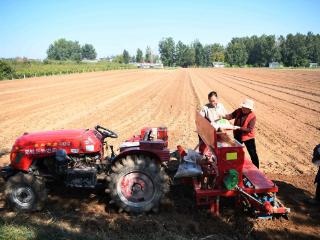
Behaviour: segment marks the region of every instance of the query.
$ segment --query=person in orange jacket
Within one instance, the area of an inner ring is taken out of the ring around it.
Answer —
[[[244,143],[247,149],[250,156],[251,160],[256,167],[259,168],[259,158],[257,154],[255,142],[255,136],[254,129],[256,121],[256,117],[253,111],[254,109],[254,101],[250,99],[246,99],[241,105],[241,108],[237,109],[230,114],[225,115],[225,119],[229,120],[234,119],[234,126],[241,127],[233,131],[234,137],[239,143]]]

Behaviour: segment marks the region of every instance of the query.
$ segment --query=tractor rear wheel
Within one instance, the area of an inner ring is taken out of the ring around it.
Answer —
[[[5,189],[6,201],[9,207],[14,209],[14,210],[27,212],[32,211],[41,210],[44,202],[47,198],[47,192],[45,187],[45,183],[40,179],[33,175],[20,172],[13,176],[9,178],[6,184]]]
[[[161,200],[162,200],[169,188],[168,181],[168,177],[156,160],[148,156],[140,155],[136,155],[132,156],[128,156],[118,161],[112,166],[112,170],[107,179],[108,181],[108,191],[109,191],[113,202],[118,206],[120,211],[124,210],[125,212],[141,213],[151,211],[149,210],[157,211]]]

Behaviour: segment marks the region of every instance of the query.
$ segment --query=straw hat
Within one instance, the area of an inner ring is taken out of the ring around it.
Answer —
[[[253,110],[254,110],[254,101],[250,99],[245,99],[244,102],[239,106],[243,107]]]

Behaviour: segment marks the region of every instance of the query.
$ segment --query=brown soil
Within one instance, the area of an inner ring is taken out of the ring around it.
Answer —
[[[105,126],[119,133],[119,139],[109,141],[116,146],[145,126],[167,126],[169,131],[169,146],[172,150],[179,144],[192,149],[197,143],[194,121],[194,111],[206,102],[207,94],[210,90],[217,90],[221,101],[230,112],[239,106],[244,98],[252,98],[255,102],[255,111],[257,116],[256,135],[257,147],[262,169],[280,188],[279,198],[292,210],[289,220],[279,219],[262,221],[249,218],[240,213],[225,208],[220,219],[208,216],[205,209],[196,209],[189,197],[183,197],[179,189],[174,189],[169,202],[163,205],[160,213],[141,216],[133,216],[115,213],[101,194],[89,192],[70,192],[63,194],[58,191],[50,196],[48,206],[44,212],[27,215],[15,215],[5,210],[1,212],[6,221],[16,222],[23,221],[27,218],[35,225],[45,229],[70,231],[71,238],[90,232],[102,234],[96,237],[110,236],[126,239],[135,236],[141,239],[153,238],[186,239],[320,239],[320,206],[312,206],[304,202],[314,194],[313,180],[317,169],[311,164],[311,154],[314,146],[320,142],[320,71],[314,70],[227,69],[178,69],[174,70],[132,70],[88,73],[7,81],[0,81],[0,166],[8,163],[10,148],[16,138],[25,132],[52,129],[90,128],[97,124]]]

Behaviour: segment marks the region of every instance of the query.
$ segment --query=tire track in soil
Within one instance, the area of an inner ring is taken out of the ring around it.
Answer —
[[[253,80],[264,83],[266,82],[270,82],[274,83],[279,86],[279,81],[275,81],[272,79],[279,79],[279,77],[282,84],[290,85],[294,88],[293,89],[298,91],[301,89],[306,89],[308,93],[313,91],[318,88],[316,87],[318,86],[309,87],[307,86],[316,83],[320,88],[320,83],[319,79],[320,75],[318,72],[313,73],[312,78],[313,76],[314,80],[310,80],[311,76],[309,73],[309,78],[303,78],[302,82],[300,78],[298,79],[297,80],[297,76],[301,75],[304,76],[304,74],[298,74],[297,72],[291,73],[293,74],[288,74],[288,71],[280,77],[279,76],[280,72],[274,73],[270,72],[274,70],[270,70],[256,69],[250,71],[245,69],[232,69],[233,74],[230,73],[230,75],[235,76],[234,73],[235,74],[239,74],[237,76],[245,75],[244,79],[248,79],[251,75],[254,79],[249,78],[251,79],[249,80]],[[227,72],[222,70],[221,72]],[[319,76],[315,75],[315,73],[319,75]]]
[[[268,94],[264,92],[258,90],[254,88],[247,87],[247,85],[245,85],[237,83],[237,85],[240,85],[249,89],[259,92],[277,99],[285,101],[292,104],[297,105],[303,108],[303,109],[307,109],[317,112],[315,113],[320,113],[320,111],[313,109],[309,107],[307,107],[303,105],[298,104],[288,100],[284,100],[281,98],[275,96],[271,94]],[[307,122],[303,122],[305,124],[311,127],[315,128],[315,129],[320,131],[320,125],[319,127],[314,125]],[[299,97],[302,99],[308,100],[311,101],[310,99],[305,98],[298,96]],[[294,118],[294,119],[302,122],[302,121],[298,118]],[[296,96],[292,94],[290,94],[288,95],[294,96]],[[250,84],[255,85],[255,84],[250,83]],[[227,79],[230,80],[230,78]],[[278,90],[277,92],[279,92]]]
[[[38,91],[42,89],[57,86],[64,86],[67,82],[57,83],[55,82],[57,79],[61,81],[66,80],[69,82],[67,83],[82,81],[91,81],[92,78],[111,77],[115,75],[122,75],[124,76],[133,74],[131,73],[136,73],[140,70],[127,70],[131,72],[125,72],[121,73],[116,71],[105,72],[83,73],[79,73],[64,75],[56,75],[49,77],[30,78],[22,79],[6,80],[2,81],[1,88],[9,88],[9,90],[0,92],[0,95],[10,94],[14,93],[15,94],[22,92],[32,91],[34,90]],[[11,88],[13,81],[19,81],[21,85],[17,86],[22,89],[17,89],[16,86]],[[40,86],[25,87],[33,83],[34,82],[39,83],[40,81]],[[55,83],[48,84],[48,82],[53,82]]]
[[[190,72],[188,72],[188,78],[190,86],[192,90],[194,101],[195,105],[197,110],[199,111],[201,110],[201,106],[200,99],[198,92],[197,92],[193,81],[190,75]]]
[[[305,97],[297,95],[280,90],[273,88],[267,86],[274,86],[278,88],[286,89],[290,90],[304,93],[308,95],[316,96],[320,96],[320,94],[310,92],[296,89],[282,86],[276,85],[277,84],[261,83],[259,81],[259,84],[256,83],[257,81],[250,79],[237,76],[229,74],[223,73],[223,75],[229,76],[236,80],[241,79],[243,79],[239,81],[248,83],[252,85],[258,86],[279,92],[286,94],[290,96],[295,96],[300,98],[306,100],[320,104],[320,101],[315,100]]]
[[[3,111],[2,119],[0,116],[0,120],[11,119],[17,116],[17,111],[28,112],[33,112],[41,110],[45,110],[47,106],[51,107],[55,104],[60,104],[64,103],[64,99],[68,99],[69,97],[73,95],[73,99],[78,98],[80,101],[82,97],[83,98],[97,97],[97,94],[90,94],[90,92],[94,93],[101,83],[101,82],[92,85],[92,81],[97,81],[102,79],[98,78],[91,78],[90,81],[83,82],[79,83],[75,86],[65,84],[62,88],[58,88],[48,89],[40,94],[47,93],[47,96],[43,97],[38,97],[40,92],[35,92],[26,94],[23,98],[17,100],[14,96],[9,97],[11,104],[1,102],[0,107],[5,107],[6,110]],[[119,84],[115,82],[109,84],[110,88],[112,91],[117,88],[119,88]],[[129,82],[123,82],[123,85]]]
[[[47,86],[41,87],[41,89],[46,88],[48,93],[58,93],[55,97],[51,97],[51,99],[47,99],[39,98],[35,101],[36,96],[39,94],[39,89],[32,87],[32,92],[24,91],[24,96],[17,98],[15,94],[6,94],[6,96],[0,97],[1,102],[0,106],[7,107],[10,102],[14,107],[15,105],[15,110],[19,110],[19,109],[23,110],[23,107],[28,106],[33,107],[37,107],[37,105],[47,103],[44,101],[49,101],[66,97],[70,95],[71,88],[73,92],[77,92],[79,96],[80,95],[90,92],[87,87],[93,88],[93,89],[101,84],[101,80],[110,82],[108,87],[119,87],[119,83],[115,81],[108,76],[100,75],[96,77],[86,78],[82,80],[76,79],[77,80],[72,79],[67,82],[60,83],[56,85],[57,84],[51,84]],[[122,84],[127,83],[132,79],[126,80],[128,79],[123,78],[132,74],[130,72],[125,74],[115,76],[121,80],[122,80]],[[61,87],[63,88],[51,88],[57,86]],[[102,77],[106,78],[105,80],[100,78]],[[8,114],[6,111],[5,113],[6,117]],[[86,84],[86,86],[83,85]],[[20,103],[23,102],[23,104]]]
[[[77,83],[76,87],[73,86],[73,81],[65,83],[65,86],[62,86],[63,89],[48,89],[47,96],[44,96],[44,92],[40,92],[36,91],[32,94],[28,93],[26,95],[31,97],[32,101],[25,99],[21,104],[18,99],[13,105],[5,105],[3,109],[3,114],[1,114],[0,120],[4,125],[6,121],[7,122],[11,122],[14,118],[18,119],[21,117],[16,113],[23,112],[27,112],[30,117],[33,114],[38,117],[39,112],[43,112],[42,117],[46,118],[47,112],[49,108],[60,106],[65,104],[64,99],[68,99],[68,102],[70,102],[69,98],[73,100],[73,101],[77,99],[78,102],[82,102],[86,98],[95,98],[98,96],[95,94],[87,94],[91,92],[94,93],[95,88],[97,88],[101,82],[101,77],[99,78],[89,78],[88,82],[86,80],[84,85],[83,81]],[[96,84],[89,83],[97,81]],[[115,86],[119,88],[119,83]],[[103,83],[106,80],[102,79]],[[13,96],[11,99],[15,99]]]
[[[186,71],[180,69],[177,70],[177,74],[164,89],[164,91],[161,91],[161,97],[163,101],[159,108],[159,111],[155,117],[163,122],[165,122],[169,132],[169,144],[170,148],[174,149],[177,144],[179,144],[189,148],[190,147],[194,147],[195,143],[194,122],[194,113],[196,108],[194,105],[194,99],[191,87],[189,83],[188,75]]]
[[[273,98],[286,102],[300,107],[305,109],[306,108],[317,113],[320,113],[320,111],[316,109],[308,107],[305,106],[288,100],[275,96],[276,95],[269,94],[261,90],[258,90],[254,88],[247,86],[249,85],[240,84],[242,83],[238,83],[236,84],[252,90]],[[230,78],[227,79],[230,81]],[[295,95],[290,95],[293,96]],[[315,128],[317,128],[316,126]]]
[[[181,142],[176,142],[188,148],[194,149],[194,148],[198,143],[198,136],[196,132],[195,119],[195,112],[199,110],[201,106],[200,105],[200,99],[198,94],[194,86],[193,80],[191,76],[190,75],[189,71],[184,70],[180,70],[184,72],[184,81],[180,83],[184,84],[185,88],[184,95],[184,101],[188,104],[184,104],[184,105],[183,111],[184,117],[180,122],[181,128],[185,129],[184,130],[184,137]]]
[[[109,97],[107,96],[103,96],[101,101],[97,101],[99,102],[93,106],[95,107],[90,109],[77,114],[77,115],[70,117],[67,121],[62,124],[65,125],[69,125],[78,121],[77,120],[90,115],[94,115],[94,113],[103,111],[104,107],[108,105],[112,105],[116,102],[121,102],[121,99],[125,99],[136,96],[139,96],[139,93],[144,94],[142,93],[147,91],[145,90],[160,80],[163,76],[156,76],[158,77],[153,77],[151,81],[146,81],[142,77],[142,80],[139,79],[139,81],[135,80],[136,85],[132,88],[130,88],[130,85],[126,87],[124,86],[119,86],[117,91],[114,92],[123,92],[119,94],[114,94]],[[60,122],[58,126],[60,126],[62,122]],[[124,89],[126,90],[124,91],[120,91]]]
[[[148,124],[152,124],[152,120],[154,121],[153,115],[158,112],[157,107],[159,104],[158,97],[157,97],[159,93],[158,89],[162,89],[164,79],[171,75],[171,74],[163,76],[159,78],[154,79],[149,85],[132,94],[128,97],[134,97],[136,95],[144,97],[142,98],[137,98],[137,101],[133,101],[128,104],[126,103],[128,96],[124,101],[119,101],[114,104],[113,109],[124,109],[120,105],[124,105],[127,111],[123,112],[115,111],[110,115],[108,117],[108,121],[120,132],[124,133],[129,132],[130,136],[135,133],[138,133],[142,127],[147,126],[151,126]],[[114,118],[114,124],[111,123]],[[122,119],[120,121],[115,119]],[[143,104],[140,103],[143,102]]]
[[[19,100],[10,105],[6,105],[6,109],[9,111],[5,111],[2,118],[0,116],[0,120],[4,121],[7,119],[11,120],[16,117],[18,117],[16,113],[21,111],[24,112],[33,113],[37,115],[40,112],[45,112],[48,108],[49,105],[51,107],[63,105],[63,99],[69,98],[71,94],[69,88],[66,88],[66,90],[62,91],[60,89],[56,90],[53,89],[49,91],[59,92],[59,94],[49,98],[36,98],[37,93],[31,96],[31,100],[33,98],[37,99],[32,101],[25,99],[23,100],[28,104],[19,104]],[[95,89],[99,84],[84,86],[83,84],[77,88],[72,88],[73,92],[77,92],[77,95],[73,96],[73,101],[77,100],[80,102],[86,95],[86,99],[91,98],[97,98],[97,95],[87,96],[91,89]],[[109,89],[113,91],[119,88],[118,84]],[[13,105],[17,105],[12,110],[11,106],[15,106]],[[95,80],[94,78],[90,80]]]
[[[59,108],[63,107],[66,104],[59,102],[54,102],[50,104],[42,104],[42,106],[35,108],[28,112],[27,110],[28,114],[24,119],[20,119],[20,121],[32,121],[32,119],[48,119],[51,123],[51,127],[58,128],[64,127],[62,126],[60,118],[61,118],[60,114],[55,114],[57,115],[52,116],[51,112],[59,113]],[[77,102],[89,102],[87,110],[81,112],[85,115],[91,111],[98,110],[98,105],[103,105],[104,99],[107,95],[101,93],[99,97],[97,94],[91,94],[84,98],[82,92],[96,92],[91,88],[87,88],[83,87],[83,91],[82,89],[81,92],[73,92],[73,96],[69,94],[69,98],[72,99],[72,102],[69,101],[65,106],[73,106],[77,107]],[[65,113],[63,114],[66,120],[70,114],[74,115],[70,117],[73,117],[77,116],[71,113],[73,112],[66,111],[64,108]],[[8,122],[9,122],[6,127],[10,127],[10,123],[13,119],[13,118],[6,121],[2,121],[3,126]],[[126,86],[118,83],[117,88],[118,92]],[[91,102],[99,102],[94,107],[89,103]],[[94,87],[98,87],[100,83],[99,83]],[[53,121],[57,125],[52,124]],[[52,101],[49,97],[49,101],[53,102]],[[133,80],[135,79],[130,79]],[[19,114],[18,117],[19,119]]]

